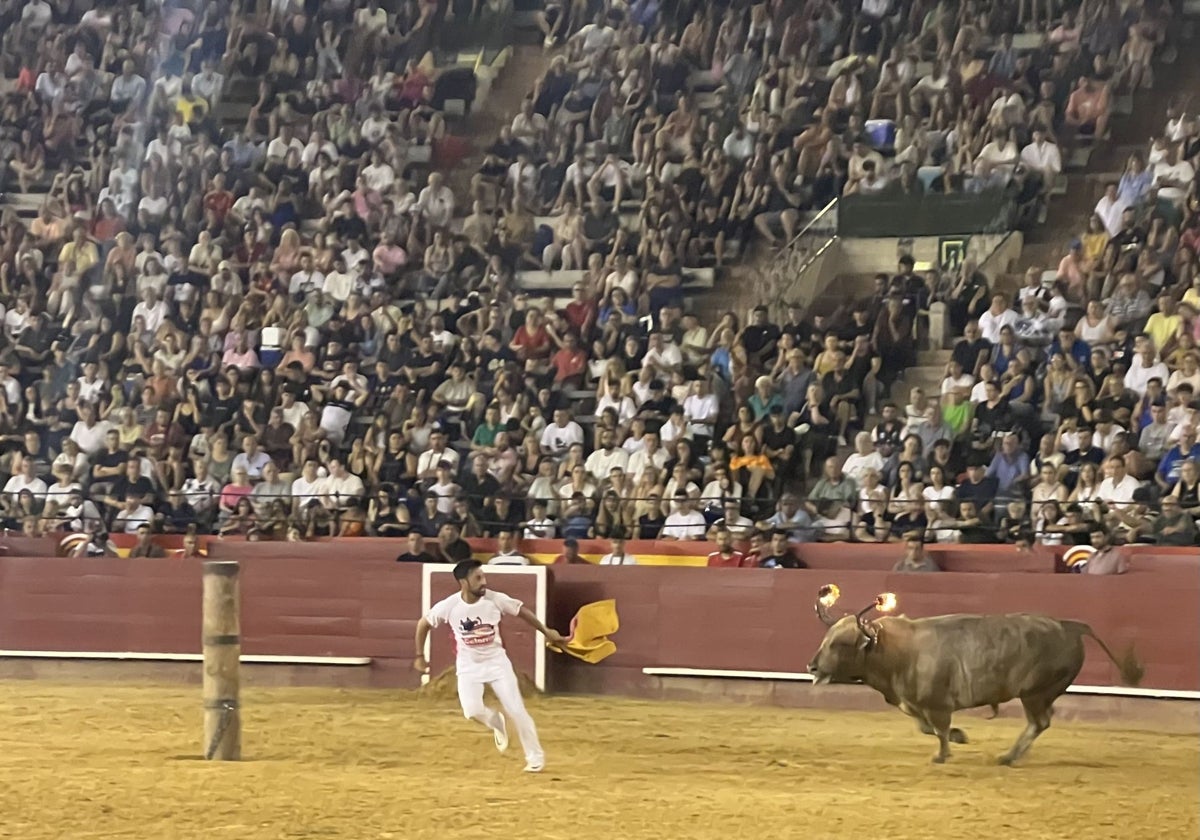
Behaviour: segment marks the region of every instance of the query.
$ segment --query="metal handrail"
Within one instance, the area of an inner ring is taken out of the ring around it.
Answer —
[[[800,285],[811,265],[837,240],[837,227],[836,214],[838,199],[834,198],[811,219],[768,263],[760,273],[761,291],[761,300],[769,307],[772,317],[778,320],[782,319],[784,307],[789,304],[798,304],[805,307],[811,303],[811,294],[797,298],[794,290]]]

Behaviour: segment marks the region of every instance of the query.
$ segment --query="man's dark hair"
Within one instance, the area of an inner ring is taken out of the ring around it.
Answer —
[[[471,573],[476,569],[480,568],[484,565],[478,560],[464,560],[455,565],[453,571],[453,575],[456,581],[462,581],[468,578]]]

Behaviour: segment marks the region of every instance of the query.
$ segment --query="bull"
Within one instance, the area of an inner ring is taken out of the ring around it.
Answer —
[[[949,743],[967,743],[966,733],[950,724],[954,711],[990,706],[995,717],[1000,703],[1020,699],[1028,722],[1012,748],[998,759],[1007,766],[1021,758],[1039,735],[1049,728],[1054,702],[1067,690],[1081,670],[1085,656],[1083,637],[1092,637],[1117,667],[1124,684],[1137,686],[1144,671],[1132,652],[1118,659],[1086,623],[1027,614],[989,615],[948,615],[917,619],[885,615],[868,619],[870,612],[890,613],[896,606],[895,596],[886,592],[858,613],[835,618],[828,611],[840,595],[836,586],[828,585],[820,589],[815,611],[829,630],[808,667],[816,683],[864,683],[879,692],[889,704],[916,719],[922,733],[936,735],[940,746],[932,761],[942,764],[949,756]]]

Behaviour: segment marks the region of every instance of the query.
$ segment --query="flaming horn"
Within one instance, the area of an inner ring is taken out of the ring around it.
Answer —
[[[891,613],[896,609],[898,602],[895,594],[888,592],[877,596],[874,601],[856,615],[856,619],[861,629],[870,639],[875,640],[877,636],[877,630],[870,621],[865,620],[865,616],[870,612],[875,610],[881,613]]]
[[[818,596],[815,607],[819,619],[827,626],[832,626],[837,620],[828,613],[828,609],[836,603],[840,596],[840,590],[838,586],[834,584],[828,584],[821,587],[818,592]]]

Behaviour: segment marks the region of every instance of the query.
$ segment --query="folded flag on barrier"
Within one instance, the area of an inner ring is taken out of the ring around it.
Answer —
[[[591,664],[596,664],[609,656],[616,651],[616,645],[607,637],[619,630],[619,622],[614,599],[610,599],[588,604],[580,608],[571,622],[567,644],[561,648],[555,645],[548,645],[551,650],[569,654]]]

